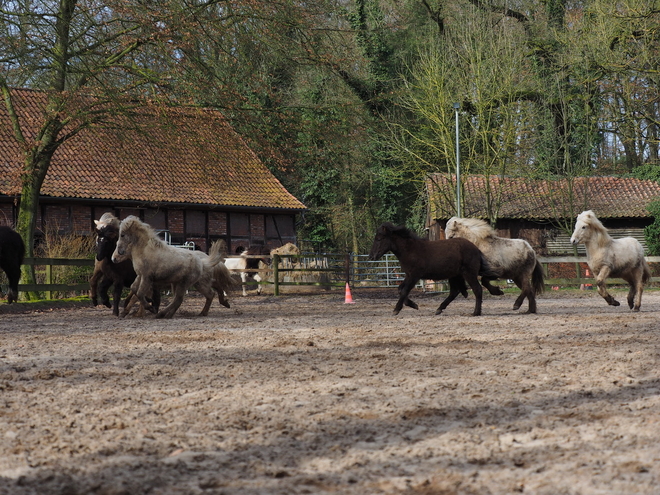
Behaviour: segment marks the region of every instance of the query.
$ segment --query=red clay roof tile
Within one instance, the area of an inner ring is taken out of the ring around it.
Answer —
[[[570,218],[584,210],[591,209],[601,218],[619,218],[652,217],[646,207],[652,200],[660,200],[660,184],[653,181],[630,178],[606,177],[582,177],[574,179],[571,184],[566,180],[540,180],[520,178],[478,175],[463,177],[464,186],[462,192],[464,206],[463,217],[488,218],[487,207],[489,199],[487,192],[490,184],[490,200],[492,205],[499,205],[498,218],[539,220],[559,218]],[[444,174],[430,174],[427,183],[427,189],[429,193],[431,214],[433,219],[447,219],[455,215],[455,176]]]
[[[67,198],[141,201],[147,203],[179,203],[301,210],[306,207],[286,190],[217,111],[191,108],[165,108],[145,105],[136,109],[131,116],[119,117],[109,125],[90,127],[61,145],[56,152],[41,190],[43,196]],[[0,107],[0,194],[15,195],[20,193],[19,172],[23,160],[18,143],[13,137],[4,105]],[[44,93],[26,90],[15,90],[13,94],[18,104],[20,121],[35,124],[45,101]],[[26,135],[34,135],[35,128],[26,128]]]

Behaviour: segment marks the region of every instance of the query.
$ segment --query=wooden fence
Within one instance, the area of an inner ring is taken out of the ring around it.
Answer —
[[[296,268],[280,268],[278,263],[274,263],[275,269],[244,270],[248,272],[259,272],[263,275],[272,274],[271,280],[260,283],[273,285],[274,295],[280,295],[280,287],[296,285],[301,286],[343,287],[346,282],[353,284],[359,279],[359,272],[365,266],[363,262],[357,262],[352,255],[322,255],[322,257],[334,256],[338,262],[331,266]],[[46,298],[50,299],[54,291],[65,292],[81,292],[89,290],[89,282],[65,283],[53,284],[53,266],[67,266],[90,267],[89,276],[94,265],[94,259],[33,258],[26,258],[24,264],[45,267],[45,283],[31,284],[19,284],[18,291],[32,291],[45,292]],[[543,264],[546,275],[545,284],[549,286],[577,286],[593,282],[593,278],[547,278],[549,264],[557,263],[586,263],[586,257],[580,256],[563,256],[559,257],[539,257],[539,261]],[[333,274],[333,276],[324,282],[296,281],[280,281],[280,274],[298,272]],[[309,257],[309,255],[293,256],[276,256],[274,260],[278,262],[283,258],[296,258]],[[649,256],[645,259],[650,263],[660,263],[660,256]],[[608,284],[627,284],[623,279],[608,279]],[[651,283],[660,283],[660,277],[652,277]],[[390,287],[392,280],[388,274],[387,280]],[[391,261],[388,270],[397,268],[391,267]]]
[[[25,258],[24,265],[45,266],[45,283],[39,284],[18,284],[18,291],[28,291],[45,292],[47,299],[51,299],[53,291],[69,292],[89,290],[90,286],[88,281],[84,282],[57,284],[53,283],[53,266],[69,266],[88,267],[93,268],[95,260],[91,259],[76,259],[54,258]]]

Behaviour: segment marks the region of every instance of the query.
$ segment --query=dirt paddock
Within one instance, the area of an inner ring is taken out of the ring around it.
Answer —
[[[645,291],[641,312],[607,306],[595,291],[543,294],[537,316],[511,311],[515,294],[485,298],[482,317],[471,317],[474,298],[455,300],[441,317],[433,315],[442,298],[413,292],[421,310],[404,309],[394,318],[394,290],[381,297],[353,290],[354,304],[344,304],[344,291],[320,296],[233,296],[231,310],[214,303],[208,318],[195,316],[203,302],[190,296],[172,321],[114,317],[107,308],[80,307],[26,311],[0,304],[0,493],[13,495],[262,494],[564,494],[660,494],[660,291]],[[617,291],[617,298],[625,303],[625,292]]]

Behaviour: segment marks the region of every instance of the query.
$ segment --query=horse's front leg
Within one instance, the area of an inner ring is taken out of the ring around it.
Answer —
[[[121,301],[121,297],[123,289],[123,283],[118,280],[114,282],[113,299],[113,316],[119,316],[119,306]]]
[[[596,275],[595,280],[599,294],[603,297],[608,304],[614,306],[619,306],[620,304],[607,290],[605,281],[609,276],[612,270],[607,266],[603,266],[600,270],[598,274]]]
[[[111,305],[108,294],[109,287],[114,283],[112,279],[108,277],[104,276],[99,286],[99,294],[101,303],[110,309]]]
[[[406,297],[406,299],[404,303],[405,305],[414,309],[418,310],[418,305],[408,297]],[[403,282],[401,282],[398,287],[398,293],[401,294],[402,286],[403,286]]]
[[[141,304],[143,309],[147,310],[153,313],[157,313],[157,309],[153,306],[147,298],[148,295],[152,295],[153,291],[153,287],[151,283],[145,278],[138,274],[135,280],[131,286],[131,289]],[[123,312],[126,313],[126,310]]]
[[[409,278],[407,275],[404,280],[399,286],[399,292],[400,296],[395,306],[393,314],[398,315],[403,306],[404,302],[409,306],[408,299],[408,295],[419,279]],[[410,307],[417,309],[417,305],[411,301],[409,302],[416,305]]]
[[[98,290],[98,284],[102,277],[103,277],[103,273],[101,269],[100,263],[103,263],[96,260],[95,264],[94,271],[90,279],[90,297],[92,301],[93,306],[98,306],[98,296],[97,298]]]

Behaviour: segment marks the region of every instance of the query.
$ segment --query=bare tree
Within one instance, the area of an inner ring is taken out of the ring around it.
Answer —
[[[23,162],[20,174],[21,187],[17,229],[26,242],[27,256],[32,256],[40,190],[55,152],[62,143],[73,138],[85,128],[111,120],[113,115],[130,109],[138,99],[161,94],[165,64],[176,55],[175,41],[186,19],[197,10],[169,4],[167,9],[149,2],[137,2],[82,0],[15,0],[3,3],[0,12],[0,86],[13,137],[23,151]],[[12,90],[21,87],[40,90],[45,96],[39,114],[24,118],[25,107]],[[34,281],[34,273],[27,267],[23,267],[28,283]]]

